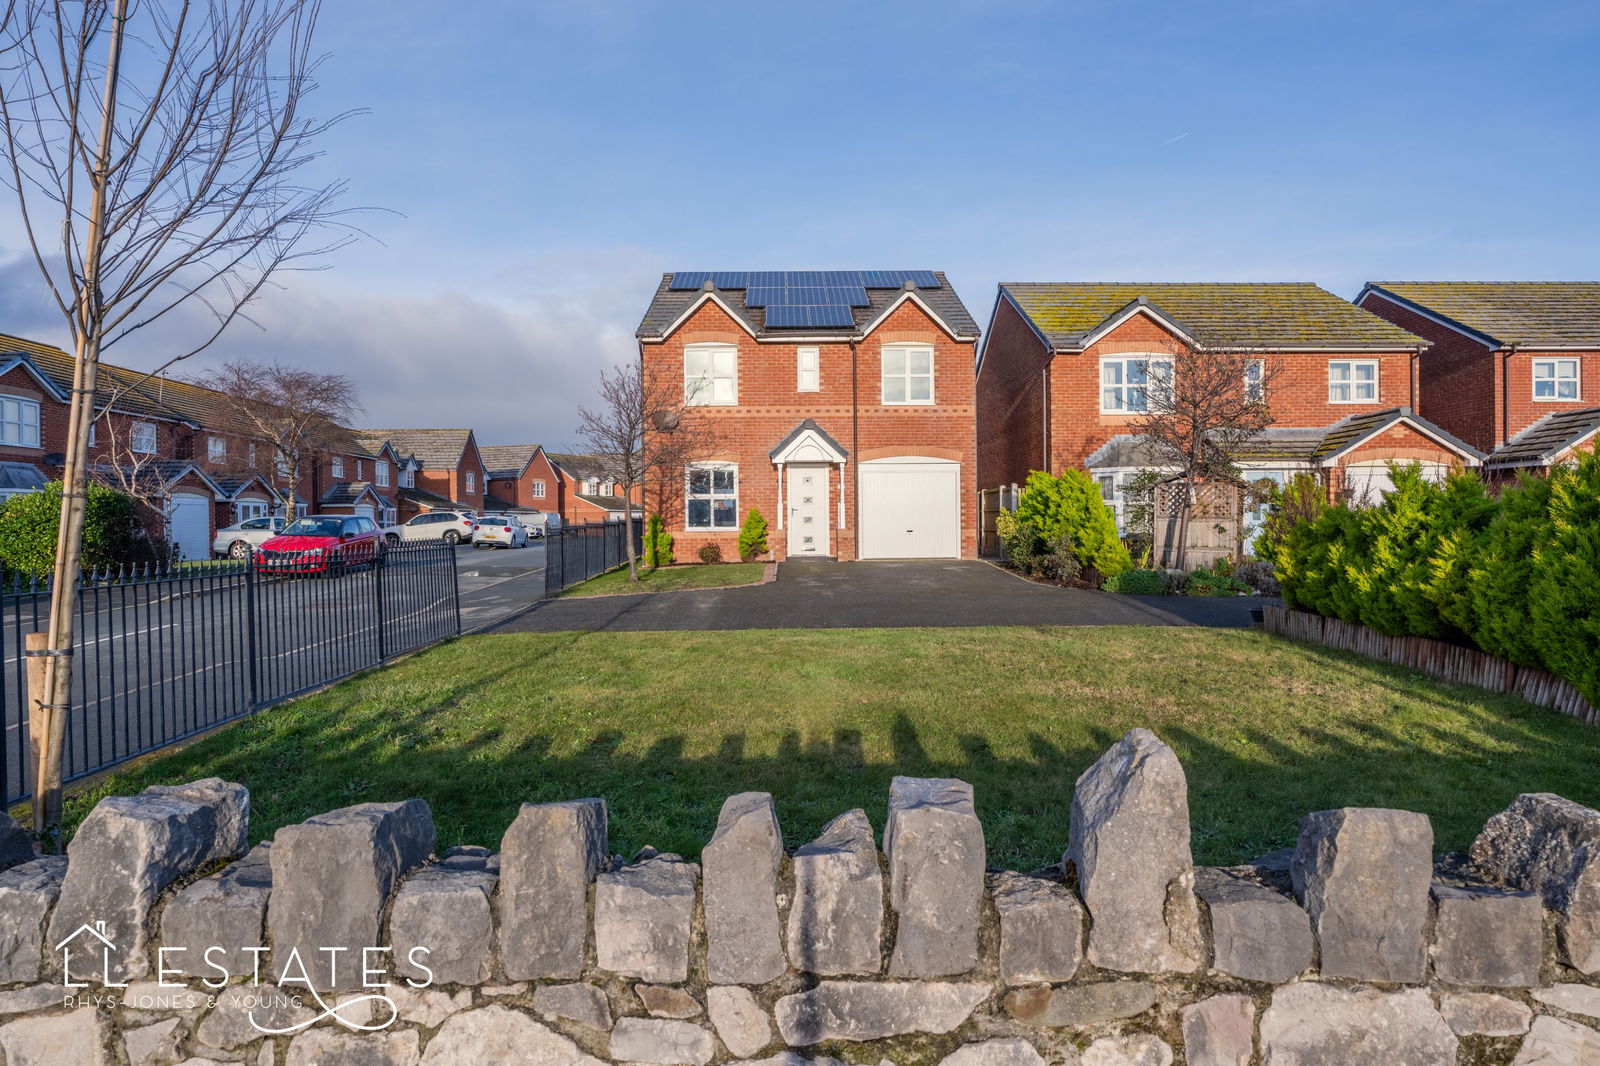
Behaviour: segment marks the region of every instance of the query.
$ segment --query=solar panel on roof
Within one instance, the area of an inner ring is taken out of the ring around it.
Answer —
[[[712,282],[718,289],[742,289],[748,286],[750,272],[712,272],[711,277]]]
[[[853,313],[848,305],[804,305],[790,304],[786,305],[767,306],[765,314],[765,326],[775,328],[808,327],[847,327],[854,324]]]
[[[937,288],[941,287],[938,279],[934,272],[926,270],[916,270],[907,272],[908,279],[915,283],[920,288]]]
[[[670,290],[691,290],[701,288],[710,277],[710,272],[702,271],[689,271],[687,272],[674,272],[670,286]]]

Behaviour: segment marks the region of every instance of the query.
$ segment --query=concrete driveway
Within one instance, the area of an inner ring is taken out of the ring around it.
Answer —
[[[1050,587],[1029,582],[989,564],[975,561],[905,561],[837,563],[809,560],[780,564],[776,582],[736,588],[542,601],[489,631],[498,632],[717,630],[792,628],[864,628],[936,626],[1195,625],[1244,628],[1250,626],[1249,609],[1265,601],[1254,598],[1131,597],[1087,590]]]

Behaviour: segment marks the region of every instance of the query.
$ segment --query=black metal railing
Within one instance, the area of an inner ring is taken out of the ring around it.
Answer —
[[[75,627],[73,704],[67,722],[62,768],[65,781],[84,777],[461,632],[455,549],[441,542],[393,545],[375,561],[323,574],[263,572],[253,559],[85,574],[80,585]],[[49,584],[12,577],[0,589],[0,724],[0,793],[8,805],[29,797],[30,789],[25,634],[45,629],[49,608]]]
[[[614,521],[569,524],[546,535],[545,595],[549,596],[625,563],[627,559],[627,549],[624,530],[631,524],[625,520],[619,519]],[[635,555],[642,553],[643,517],[631,520]]]

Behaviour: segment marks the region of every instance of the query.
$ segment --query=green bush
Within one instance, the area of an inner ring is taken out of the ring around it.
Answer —
[[[1118,534],[1114,514],[1104,503],[1098,484],[1083,471],[1068,469],[1059,477],[1038,471],[1031,473],[1025,485],[1015,513],[1019,526],[1031,527],[1037,540],[1048,546],[1059,542],[1070,550],[1082,566],[1095,568],[1103,579],[1132,568],[1132,560]]]
[[[698,552],[698,557],[701,563],[706,565],[719,564],[723,561],[721,545],[716,542],[707,542],[701,546]]]
[[[1517,665],[1545,669],[1572,682],[1591,702],[1600,703],[1600,457],[1588,453],[1547,477],[1524,477],[1494,497],[1471,472],[1454,474],[1441,484],[1424,481],[1415,468],[1394,468],[1395,490],[1373,507],[1336,506],[1287,530],[1273,559],[1286,603],[1395,635],[1417,635],[1467,642]]]
[[[741,561],[749,562],[757,555],[765,553],[768,549],[767,539],[768,527],[766,520],[759,510],[752,508],[748,512],[740,531],[738,541],[738,550]]]
[[[1272,560],[1290,530],[1299,525],[1317,519],[1328,507],[1327,493],[1320,481],[1313,474],[1301,473],[1294,476],[1283,486],[1272,485],[1264,490],[1268,511],[1252,544],[1255,556],[1260,559]]]
[[[53,571],[63,488],[61,481],[53,481],[40,491],[14,496],[0,504],[0,562],[7,570],[41,578]],[[132,499],[108,487],[93,483],[89,484],[83,531],[81,562],[85,569],[118,567],[136,561],[143,535],[135,515],[136,505]]]
[[[1162,595],[1166,590],[1166,583],[1162,574],[1158,571],[1147,569],[1129,569],[1113,575],[1105,581],[1103,588],[1108,591],[1122,594],[1139,595]]]
[[[1253,591],[1249,585],[1233,576],[1231,562],[1223,557],[1210,569],[1202,567],[1191,572],[1184,585],[1183,594],[1190,596],[1235,596],[1249,593]]]
[[[659,514],[652,514],[647,521],[643,542],[643,565],[648,568],[666,567],[673,564],[673,535],[665,529],[664,523]]]

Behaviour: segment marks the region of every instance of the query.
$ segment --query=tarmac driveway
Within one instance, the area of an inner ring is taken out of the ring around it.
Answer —
[[[1191,625],[1242,628],[1250,626],[1249,609],[1265,601],[1255,598],[1136,597],[1034,584],[989,564],[976,561],[903,561],[838,563],[810,560],[780,564],[775,582],[727,589],[544,600],[489,631],[496,632],[719,630],[795,628],[864,628],[940,626]]]

